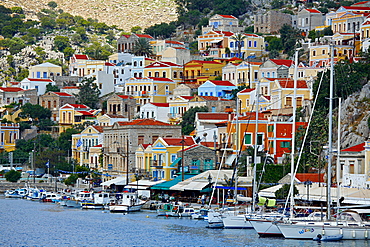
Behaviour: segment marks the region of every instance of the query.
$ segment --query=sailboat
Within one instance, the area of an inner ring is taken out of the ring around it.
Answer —
[[[331,167],[332,145],[332,111],[333,89],[333,83],[334,61],[333,57],[334,53],[334,46],[331,44],[331,72],[330,76],[329,117],[329,146],[328,169],[328,180],[327,187],[328,191],[327,196],[327,220],[323,221],[294,222],[282,223],[277,223],[277,226],[283,234],[285,238],[304,239],[313,239],[319,237],[342,236],[342,240],[365,240],[369,238],[370,228],[370,222],[362,221],[361,217],[356,211],[350,210],[345,211],[338,215],[337,216],[336,220],[331,220],[330,214],[331,212],[331,197],[330,193],[331,183]],[[339,186],[337,186],[337,191],[339,191]]]

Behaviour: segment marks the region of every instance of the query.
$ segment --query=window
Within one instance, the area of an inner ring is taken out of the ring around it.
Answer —
[[[291,97],[287,97],[286,100],[286,105],[284,106],[292,106],[292,98]]]
[[[134,67],[138,66],[137,65],[137,61],[134,61]]]
[[[138,138],[138,145],[144,144],[144,136],[143,135],[139,135]]]
[[[274,127],[275,126],[271,125],[269,126],[268,127],[268,132],[273,132],[274,131]]]
[[[283,148],[290,148],[290,142],[280,142],[280,147]]]
[[[159,72],[155,72],[154,78],[155,77],[157,77],[158,79],[159,75]]]
[[[257,134],[257,145],[263,145],[263,134]]]
[[[254,41],[254,47],[257,47],[257,41]]]
[[[234,42],[230,42],[230,48],[233,48],[234,46]]]
[[[177,73],[178,72],[174,71],[173,76],[173,78],[177,78]]]
[[[252,134],[250,133],[246,133],[244,137],[244,144],[247,145],[251,145],[252,143]]]
[[[43,72],[43,78],[47,78],[47,72]]]
[[[165,78],[166,78],[166,72],[162,72],[162,77]]]

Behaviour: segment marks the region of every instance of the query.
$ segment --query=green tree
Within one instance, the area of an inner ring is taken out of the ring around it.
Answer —
[[[74,185],[76,182],[78,178],[78,175],[76,174],[72,174],[63,182],[67,185]]]
[[[99,99],[100,91],[98,87],[94,82],[95,78],[91,77],[93,78],[86,78],[82,80],[79,93],[76,95],[77,99],[77,100],[80,104],[84,104],[94,109],[97,107],[97,103]]]
[[[110,55],[112,54],[112,50],[111,47],[107,46],[102,46],[101,43],[97,42],[92,42],[90,45],[85,48],[85,52],[84,53],[90,57],[97,60],[107,60]]]
[[[176,26],[174,22],[170,22],[172,23],[167,24],[169,23],[154,24],[156,25],[149,27],[144,30],[144,33],[148,34],[156,38],[157,37],[166,38],[170,38],[174,33],[176,30]]]
[[[46,92],[50,92],[48,91],[55,92],[60,92],[60,89],[57,87],[59,86],[53,85],[50,83],[46,85]]]
[[[237,97],[237,94],[241,91],[247,88],[249,88],[249,85],[248,87],[245,85],[240,85],[242,86],[238,86],[235,90],[234,88],[231,92],[232,98],[234,101]]]
[[[131,33],[138,34],[140,34],[142,30],[143,29],[139,26],[135,26],[131,28]]]
[[[51,112],[50,110],[39,105],[34,105],[30,103],[25,103],[21,108],[22,112],[18,115],[23,118],[31,118],[34,120],[46,119],[51,117]]]
[[[237,47],[238,55],[239,53],[238,57],[240,58],[244,57],[244,54],[241,54],[241,49],[243,45],[244,41],[244,40],[246,37],[244,34],[238,33],[236,34],[230,38],[235,41],[235,47]]]
[[[208,108],[205,106],[200,107],[196,106],[197,107],[192,107],[185,112],[182,118],[181,127],[182,125],[182,134],[185,135],[189,135],[195,128],[194,124],[196,111],[197,112],[208,112]]]
[[[68,37],[66,36],[56,36],[54,39],[54,45],[58,51],[64,52],[63,51],[64,49],[70,46],[69,43],[70,41]]]
[[[8,171],[10,172],[5,173],[5,177],[7,181],[12,182],[17,182],[21,177],[21,172],[13,170]]]
[[[68,128],[65,132],[61,133],[57,140],[58,142],[58,147],[66,152],[67,152],[72,149],[71,148],[72,137],[73,136],[71,135],[80,133],[80,131],[76,129],[72,128]]]
[[[12,13],[23,14],[24,14],[24,12],[22,8],[23,7],[11,7],[11,9]]]
[[[132,52],[134,55],[138,56],[142,56],[149,57],[151,54],[152,56],[152,48],[149,43],[147,39],[143,38],[139,38],[136,42],[135,40],[134,46]]]
[[[58,5],[57,4],[55,1],[51,1],[47,4],[50,8],[54,9],[57,8]]]
[[[284,53],[289,54],[287,55],[291,56],[293,55],[295,50],[297,47],[297,41],[303,38],[301,31],[289,25],[286,24],[285,23],[279,31],[281,35],[281,39],[284,50]]]
[[[284,184],[280,189],[275,192],[275,195],[276,199],[289,199],[287,198],[289,193],[290,188],[290,184]],[[294,196],[299,193],[299,192],[295,185],[293,187],[293,196]]]
[[[89,176],[90,169],[87,167],[82,166],[78,165],[77,165],[75,169],[75,171],[77,174],[79,178],[85,178],[88,174]]]

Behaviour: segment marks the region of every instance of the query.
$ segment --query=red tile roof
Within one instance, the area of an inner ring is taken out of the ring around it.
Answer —
[[[186,50],[186,48],[180,47],[170,47],[176,49],[181,49]]]
[[[363,7],[349,6],[340,6],[348,10],[370,10],[370,7]]]
[[[156,61],[153,59],[149,58],[145,58],[146,61]]]
[[[136,34],[136,36],[138,36],[140,38],[154,39],[151,35],[145,34]]]
[[[102,144],[97,145],[93,146],[95,148],[102,147]]]
[[[160,126],[173,126],[170,124],[159,121],[151,119],[136,119],[129,122],[117,122],[120,126],[131,125],[142,125],[155,126],[153,125]]]
[[[158,107],[169,107],[169,103],[158,103],[150,102],[150,104],[151,104]]]
[[[360,5],[368,3],[370,1],[361,1],[363,2],[359,2],[352,4],[352,6],[355,5]]]
[[[307,11],[311,13],[322,13],[318,10],[314,9],[304,9]]]
[[[188,151],[189,150],[199,146],[198,144],[195,144],[190,146],[186,148],[183,148],[185,149],[178,151],[181,152]]]
[[[73,95],[67,93],[61,92],[51,92],[59,96],[64,97],[72,97]]]
[[[17,85],[21,82],[8,82],[13,85]]]
[[[228,61],[244,61],[242,59],[235,57],[228,59]]]
[[[341,152],[360,152],[365,150],[365,143],[362,143],[358,144],[354,146],[341,150]]]
[[[0,87],[0,91],[1,90],[5,92],[14,92],[25,91],[21,88],[15,87]]]
[[[224,18],[226,18],[237,19],[237,18],[231,15],[222,15],[220,14],[218,15]]]
[[[308,181],[315,182],[323,182],[324,180],[324,173],[297,173],[295,177],[297,177],[295,178],[301,182],[304,182],[310,180]]]
[[[32,78],[26,78],[30,81],[45,82],[54,82],[50,79],[46,79]]]
[[[115,66],[115,64],[113,63],[107,62],[106,61],[105,66]]]
[[[212,83],[218,86],[235,86],[235,85],[228,81],[222,81],[214,80],[210,80]]]
[[[83,55],[75,54],[73,56],[76,58],[74,59],[88,60],[89,59],[87,55]]]
[[[168,145],[173,146],[181,146],[183,145],[182,142],[183,139],[181,138],[163,138],[163,139]],[[185,140],[184,146],[190,146],[195,144],[195,142],[193,138],[189,136],[184,136],[184,142]]]
[[[145,149],[152,144],[141,144],[144,149]]]
[[[294,61],[292,60],[276,59],[270,59],[270,61],[271,61],[278,65],[284,65],[290,67],[293,63],[294,65]]]
[[[254,37],[259,37],[259,35],[250,33],[246,33],[243,35],[247,36]]]
[[[223,34],[228,37],[235,35],[234,34],[234,33],[227,31],[214,31],[219,34]]]
[[[66,86],[61,89],[80,89],[80,87],[76,86]]]
[[[177,41],[167,40],[164,42],[168,44],[172,44],[185,45],[182,43]]]
[[[294,80],[293,80],[289,78],[275,78],[276,81],[277,79],[279,83],[282,88],[294,88]],[[302,80],[297,80],[297,88],[308,88],[306,81]]]
[[[159,62],[155,62],[145,67],[146,68],[152,68],[167,67],[180,67],[182,66],[171,62],[167,62],[157,61]]]
[[[123,99],[129,99],[134,98],[132,96],[128,95],[121,95],[117,94],[117,96]]]
[[[89,109],[89,107],[85,105],[81,104],[68,104],[75,108],[82,109]]]
[[[251,88],[246,88],[248,89],[243,89],[243,90],[239,92],[239,94],[252,92],[253,90],[254,92],[255,88],[249,89]]]
[[[104,128],[103,126],[91,126],[99,132],[102,133]]]

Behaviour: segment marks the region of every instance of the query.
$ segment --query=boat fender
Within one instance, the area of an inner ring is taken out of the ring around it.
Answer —
[[[340,228],[340,229],[340,233],[342,236],[343,232],[342,228]]]
[[[322,231],[322,235],[325,235],[325,231],[323,227]]]
[[[353,230],[352,233],[352,237],[355,238],[356,237],[355,230]]]
[[[369,238],[368,237],[368,231],[366,229],[364,235],[365,239]]]
[[[146,218],[149,218],[149,215],[147,215]]]

